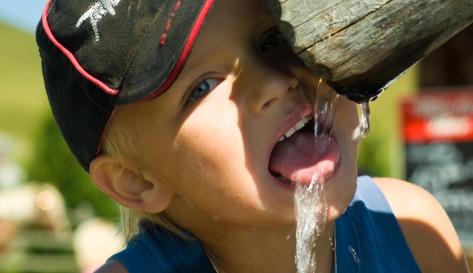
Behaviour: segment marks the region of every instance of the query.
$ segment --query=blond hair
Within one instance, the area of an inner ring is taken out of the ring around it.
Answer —
[[[133,140],[132,132],[124,128],[121,118],[120,111],[116,108],[109,120],[103,136],[103,153],[116,157],[119,160],[131,159],[138,155],[137,145]],[[145,214],[123,206],[120,206],[121,221],[122,227],[122,231],[127,242],[133,238],[139,232],[140,226],[140,222],[145,221],[153,223],[170,231],[183,238],[187,238],[188,237],[185,232],[171,221],[165,212],[162,212],[158,214]]]

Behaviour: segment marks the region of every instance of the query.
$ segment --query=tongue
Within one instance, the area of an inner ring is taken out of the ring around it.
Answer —
[[[325,136],[319,137],[316,142],[313,133],[299,131],[289,138],[284,140],[276,145],[271,155],[269,166],[269,170],[273,173],[278,173],[293,182],[304,184],[310,184],[313,175],[316,174],[323,180],[332,174],[334,171],[339,159],[339,149],[336,141],[328,141],[328,137]],[[323,144],[329,143],[328,146]]]

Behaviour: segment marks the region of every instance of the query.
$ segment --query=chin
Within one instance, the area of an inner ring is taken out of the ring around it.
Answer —
[[[344,176],[341,172],[339,177],[335,177],[333,183],[327,188],[325,201],[328,207],[328,212],[327,219],[330,223],[334,221],[343,215],[353,199],[356,191],[357,183],[356,184],[357,176],[357,171],[352,171],[344,174]]]

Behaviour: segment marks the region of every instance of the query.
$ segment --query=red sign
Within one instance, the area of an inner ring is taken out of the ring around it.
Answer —
[[[403,130],[405,145],[405,166],[407,180],[415,183],[431,192],[443,206],[453,223],[463,244],[473,247],[473,101],[473,87],[471,91],[461,92],[453,92],[449,91],[432,93],[424,93],[409,99],[403,103],[403,113],[404,123]]]
[[[422,143],[434,141],[443,141],[456,142],[473,141],[473,88],[471,91],[461,92],[444,92],[424,93],[406,100],[402,106],[404,123],[403,128],[404,140],[408,143]]]

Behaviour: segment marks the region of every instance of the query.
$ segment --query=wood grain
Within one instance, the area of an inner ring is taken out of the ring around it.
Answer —
[[[375,96],[393,80],[411,66],[445,42],[473,21],[473,0],[310,0],[266,0],[277,21],[278,26],[295,51],[310,68],[322,76],[334,89],[356,101],[365,101]]]

